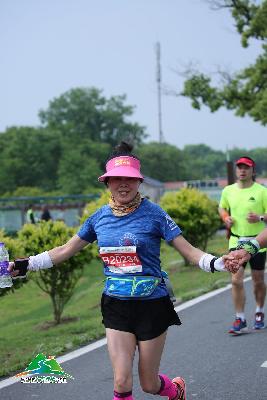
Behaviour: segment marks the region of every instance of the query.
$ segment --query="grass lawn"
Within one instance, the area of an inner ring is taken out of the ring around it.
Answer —
[[[51,301],[47,294],[40,290],[33,280],[15,292],[1,298],[0,319],[0,376],[8,376],[26,368],[28,364],[38,353],[43,352],[47,355],[57,356],[93,341],[104,336],[104,329],[101,322],[100,301],[103,285],[102,265],[100,261],[94,261],[85,269],[83,277],[79,280],[73,296],[65,307],[63,315],[64,319],[63,323],[55,326],[51,323],[53,319]],[[169,274],[177,299],[184,301],[229,283],[231,278],[228,273],[218,273],[212,274],[206,273],[193,266],[183,266],[181,256],[169,246],[163,243],[162,248],[162,266]],[[216,235],[209,243],[207,251],[214,254],[226,253],[227,248],[227,242],[224,236]]]

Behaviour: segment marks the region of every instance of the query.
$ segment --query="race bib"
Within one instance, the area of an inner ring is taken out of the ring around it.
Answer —
[[[99,254],[101,258],[105,265],[111,272],[120,274],[131,273],[142,272],[142,266],[139,258],[136,252],[136,246],[122,246],[120,247],[100,247]]]

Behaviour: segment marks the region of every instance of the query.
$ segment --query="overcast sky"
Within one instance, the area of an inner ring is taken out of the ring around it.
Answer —
[[[156,73],[156,62],[155,43],[161,42],[161,54],[162,85],[172,90],[181,90],[183,79],[176,71],[181,71],[192,62],[202,71],[214,73],[219,68],[233,72],[253,62],[260,49],[255,43],[247,49],[241,48],[239,35],[235,32],[233,20],[228,10],[212,11],[205,0],[0,0],[0,45],[1,49],[0,78],[0,131],[4,131],[7,127],[26,125],[35,126],[39,125],[38,110],[47,108],[50,101],[72,88],[93,86],[102,90],[105,97],[126,94],[127,103],[136,107],[132,120],[146,127],[150,141],[159,139]],[[182,149],[185,145],[204,143],[212,148],[225,151],[226,148],[241,147],[248,149],[267,146],[267,129],[248,118],[237,118],[231,111],[222,110],[214,114],[207,109],[197,111],[192,108],[188,99],[162,95],[162,127],[165,141]]]

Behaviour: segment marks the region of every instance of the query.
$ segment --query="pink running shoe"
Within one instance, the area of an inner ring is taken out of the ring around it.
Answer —
[[[180,393],[178,398],[172,399],[168,398],[168,400],[186,400],[186,387],[185,380],[181,377],[177,377],[172,380],[172,381],[178,388]]]

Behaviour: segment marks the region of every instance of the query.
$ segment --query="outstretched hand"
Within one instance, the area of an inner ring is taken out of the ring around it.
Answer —
[[[235,274],[239,269],[242,265],[239,261],[239,260],[234,257],[231,252],[230,254],[222,256],[222,259],[224,263],[226,270],[227,270],[232,273]]]
[[[246,250],[242,249],[238,250],[231,251],[228,255],[223,255],[223,259],[226,269],[233,273],[236,273],[241,266],[245,263],[250,260],[251,256]]]
[[[240,265],[242,265],[250,260],[251,256],[250,252],[249,254],[245,249],[241,249],[232,251],[231,252],[228,256],[230,256],[237,260]]]

